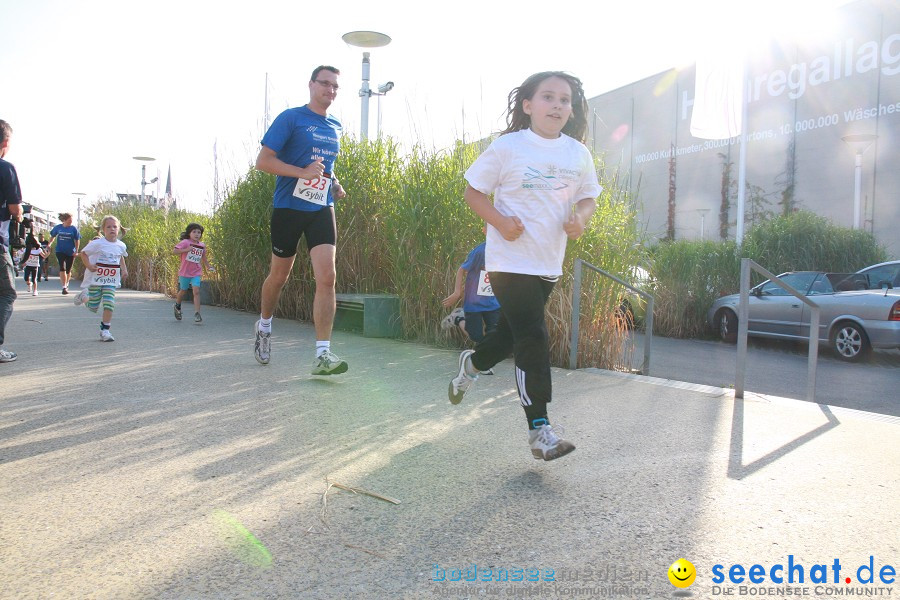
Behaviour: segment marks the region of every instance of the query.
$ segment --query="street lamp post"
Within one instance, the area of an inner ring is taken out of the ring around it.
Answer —
[[[843,136],[841,139],[851,147],[855,152],[855,174],[854,193],[853,216],[853,229],[861,229],[861,222],[860,210],[861,204],[862,170],[862,158],[864,153],[878,137],[876,134],[855,134]]]
[[[369,98],[375,93],[369,88],[370,68],[370,52],[363,52],[362,67],[362,84],[359,94],[361,98],[361,139],[365,141],[368,137],[368,128]],[[373,48],[385,46],[391,42],[391,38],[385,34],[372,31],[353,31],[343,35],[341,40],[350,45],[363,48]]]
[[[134,156],[133,159],[137,161],[142,162],[141,191],[141,204],[143,204],[145,200],[145,186],[149,183],[153,183],[157,181],[158,178],[154,178],[149,182],[147,182],[145,178],[146,168],[146,163],[155,161],[155,158],[146,156]]]
[[[705,208],[701,209],[695,209],[700,215],[701,220],[700,231],[700,239],[703,240],[705,239],[705,215],[711,209]]]
[[[77,203],[77,215],[76,226],[80,228],[81,222],[81,199],[87,194],[80,192],[73,192],[72,195],[76,197]]]

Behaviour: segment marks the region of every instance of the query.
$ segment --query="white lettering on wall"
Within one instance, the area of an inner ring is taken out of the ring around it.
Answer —
[[[748,103],[758,101],[765,93],[768,97],[775,98],[787,93],[788,97],[793,100],[800,98],[806,93],[808,86],[817,86],[879,69],[884,76],[893,76],[900,72],[900,33],[894,33],[887,36],[881,45],[876,41],[868,40],[857,47],[853,37],[835,43],[833,55],[823,54],[808,61],[793,64],[787,69],[777,69],[754,76],[750,79],[748,94]],[[685,90],[682,94],[682,105],[681,116],[682,120],[687,119],[694,101]]]

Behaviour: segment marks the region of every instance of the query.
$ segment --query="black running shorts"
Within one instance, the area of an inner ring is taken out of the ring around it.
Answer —
[[[305,236],[308,250],[323,244],[336,245],[336,227],[333,207],[326,207],[317,211],[301,211],[284,208],[275,208],[272,214],[270,227],[271,231],[272,251],[275,256],[286,258],[295,256],[301,235]]]
[[[73,266],[74,256],[62,253],[56,253],[57,258],[60,270],[62,272],[70,273]]]

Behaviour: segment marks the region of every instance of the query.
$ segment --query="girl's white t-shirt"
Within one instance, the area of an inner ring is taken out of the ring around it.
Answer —
[[[128,256],[125,244],[120,239],[112,243],[104,238],[99,238],[90,241],[82,250],[88,257],[89,261],[92,266],[100,265],[110,265],[121,266],[121,258]],[[95,272],[86,271],[82,284],[83,289],[92,285],[108,285],[108,281],[105,280],[105,276],[100,276]],[[118,270],[115,287],[121,287],[121,273],[119,268]]]
[[[585,198],[597,198],[602,192],[590,152],[583,144],[564,134],[554,140],[541,137],[528,129],[499,136],[475,161],[465,173],[465,178],[471,187],[482,193],[494,196],[494,206],[502,215],[519,217],[524,225],[524,232],[516,241],[507,241],[493,226],[487,225],[486,270],[544,276],[561,276],[567,238],[563,226],[576,203]]]

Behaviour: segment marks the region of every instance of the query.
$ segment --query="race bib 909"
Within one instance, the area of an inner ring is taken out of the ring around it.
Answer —
[[[96,270],[93,275],[93,285],[106,286],[113,286],[118,287],[120,282],[120,266],[110,264],[96,263]]]

